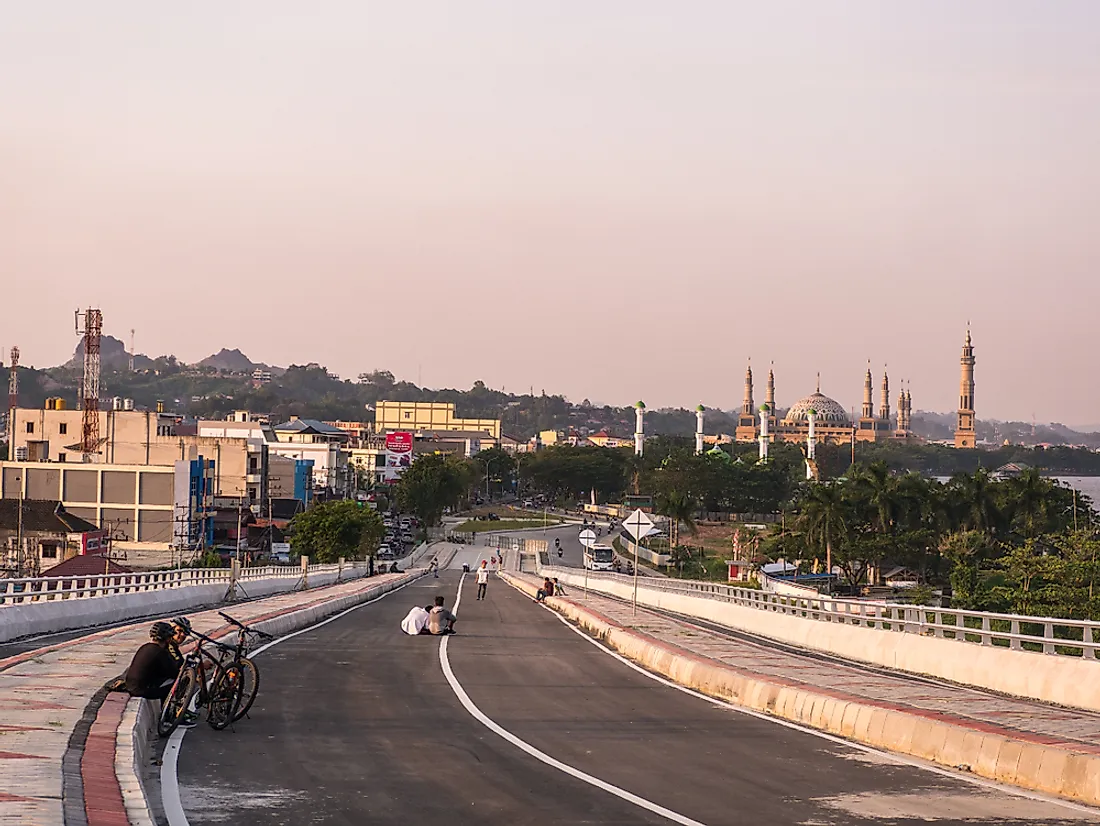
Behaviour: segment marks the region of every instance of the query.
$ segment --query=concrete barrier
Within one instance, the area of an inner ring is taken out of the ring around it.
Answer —
[[[701,693],[769,715],[788,720],[878,748],[969,771],[986,778],[1092,805],[1100,805],[1100,755],[1075,752],[1055,745],[1006,736],[865,701],[789,685],[743,674],[719,661],[706,659],[621,626],[596,612],[565,599],[551,597],[546,604],[628,658],[654,672]],[[503,572],[499,575],[522,592],[534,597],[538,586],[523,577]]]
[[[79,599],[55,599],[0,606],[0,643],[23,637],[105,625],[154,614],[166,615],[227,602],[228,584],[224,581],[210,584],[190,585]],[[301,580],[291,576],[237,581],[237,598],[260,598],[301,588]],[[310,589],[366,576],[367,567],[346,567],[341,571],[312,572],[308,578]]]
[[[1100,673],[1100,663],[1069,657],[1059,657],[1005,647],[977,645],[953,640],[809,619],[751,608],[687,593],[650,588],[641,582],[638,587],[638,604],[710,621],[720,625],[848,659],[912,673],[927,675],[1025,698],[1100,712],[1100,693],[1094,688]],[[591,576],[587,579],[589,590],[628,600],[632,598],[632,583]],[[584,582],[583,573],[563,572],[559,567],[554,573],[564,584],[580,587]]]

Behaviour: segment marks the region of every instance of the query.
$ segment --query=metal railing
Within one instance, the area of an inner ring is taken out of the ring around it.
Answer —
[[[715,583],[648,578],[638,588],[675,593],[720,601],[748,608],[818,621],[838,623],[879,630],[914,634],[977,644],[1095,660],[1100,658],[1100,622],[984,612],[821,596],[793,596]],[[588,572],[588,587],[598,591],[601,580],[633,586],[633,578],[622,574]],[[559,576],[577,575],[576,569],[544,565],[541,573],[551,572]]]
[[[0,606],[33,602],[86,598],[205,585],[224,585],[228,587],[236,583],[273,579],[297,578],[362,569],[366,567],[366,562],[345,562],[299,566],[264,566],[239,569],[235,578],[233,568],[188,568],[140,573],[122,573],[95,575],[0,579]]]

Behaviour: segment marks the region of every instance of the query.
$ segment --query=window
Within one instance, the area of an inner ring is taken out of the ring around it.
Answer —
[[[51,545],[43,544],[41,547],[41,559],[56,559],[58,555],[58,549],[56,545]]]
[[[34,422],[26,422],[26,433],[30,434],[34,434]]]
[[[59,423],[59,435],[67,435],[67,423]]]
[[[66,462],[66,454],[64,453],[59,453],[58,456],[58,462],[62,463]]]
[[[404,418],[406,419],[410,419],[411,417],[411,412],[407,411],[405,412],[404,413]]]
[[[255,474],[258,470],[258,458],[253,456],[249,458],[249,474]]]

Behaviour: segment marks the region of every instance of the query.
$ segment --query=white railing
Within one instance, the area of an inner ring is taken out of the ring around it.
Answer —
[[[994,613],[819,596],[795,596],[714,583],[668,579],[646,578],[639,587],[722,601],[743,607],[819,621],[845,624],[885,631],[915,634],[963,642],[1094,660],[1100,658],[1100,622]],[[600,581],[633,584],[632,577],[621,574],[588,572],[588,587],[598,591]],[[541,573],[562,576],[576,575],[576,569],[542,565]]]
[[[301,566],[264,566],[240,569],[235,579],[232,568],[188,568],[140,573],[120,573],[96,575],[0,579],[0,606],[47,601],[86,598],[205,585],[223,584],[228,587],[235,583],[263,580],[293,578],[362,569],[366,567],[366,562],[346,562]]]

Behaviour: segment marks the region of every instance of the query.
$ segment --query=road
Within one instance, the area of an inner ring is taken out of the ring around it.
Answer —
[[[403,636],[397,625],[409,608],[442,593],[452,605],[461,574],[450,569],[284,642],[259,656],[264,682],[250,718],[221,733],[202,724],[186,733],[178,763],[180,795],[189,823],[308,824],[407,824],[442,820],[450,824],[686,824],[1045,823],[1099,822],[1091,814],[1056,802],[1023,797],[737,711],[658,683],[603,651],[542,607],[494,578],[485,601],[475,602],[472,578],[465,578],[457,634],[446,641],[446,661],[469,703],[519,741],[499,737],[462,702],[443,670],[440,638]]]

